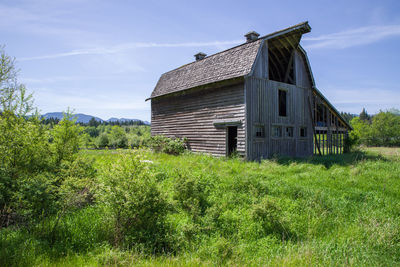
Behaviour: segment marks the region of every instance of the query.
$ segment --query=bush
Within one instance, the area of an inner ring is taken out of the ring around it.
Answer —
[[[193,217],[194,220],[203,215],[209,204],[207,200],[206,188],[206,184],[202,183],[198,177],[188,177],[187,175],[183,175],[179,173],[174,186],[174,198],[178,203],[180,208],[184,210]]]
[[[47,182],[44,176],[53,177],[50,173],[54,167],[54,157],[48,141],[48,133],[36,118],[32,118],[28,120],[5,111],[0,117],[0,160],[1,164],[0,169],[0,226],[6,226],[13,223],[24,214],[31,216],[36,214],[43,209],[44,203],[40,203],[40,195],[45,194],[43,202],[47,202],[48,191],[44,185],[52,184]],[[33,208],[28,199],[36,199],[34,203],[40,205]],[[26,210],[31,207],[31,211]]]
[[[103,133],[99,135],[99,136],[96,140],[96,146],[99,148],[104,148],[108,146],[109,146],[109,138],[107,133],[105,132],[103,132]]]
[[[122,156],[116,161],[105,166],[99,187],[98,197],[99,201],[104,208],[106,214],[109,214],[114,226],[114,244],[118,246],[122,245],[127,247],[140,246],[149,251],[162,251],[166,249],[165,242],[165,229],[166,227],[165,218],[167,210],[167,203],[165,198],[158,188],[155,177],[149,170],[146,163],[142,162],[140,154],[134,152]]]
[[[60,182],[59,195],[60,203],[64,210],[75,209],[84,207],[94,202],[95,186],[95,179],[97,172],[93,165],[93,160],[89,160],[78,157],[75,161],[71,162],[63,162],[59,176]]]
[[[151,138],[149,144],[152,149],[157,152],[167,153],[168,154],[177,155],[181,154],[185,151],[186,147],[186,142],[187,142],[186,138],[181,138],[183,139],[177,138],[173,139],[160,135],[152,137]]]
[[[52,133],[53,141],[53,145],[55,152],[56,160],[56,164],[60,164],[64,160],[72,161],[79,149],[80,139],[80,134],[82,130],[80,127],[75,124],[76,120],[72,120],[73,116],[68,110],[64,115],[63,119],[54,127]]]
[[[56,201],[57,199],[57,193],[56,178],[54,174],[50,173],[40,173],[32,176],[27,176],[19,179],[18,189],[13,196],[12,202],[15,206],[15,211],[19,218],[30,221],[36,221],[56,212],[58,208]]]
[[[110,134],[110,145],[114,148],[127,148],[128,146],[128,138],[127,138],[125,130],[119,126],[116,125],[112,127]]]
[[[355,141],[355,143],[370,146],[400,146],[400,116],[389,111],[380,111],[377,115],[373,116],[372,121],[366,121],[362,120],[358,117],[354,118],[350,122],[354,130],[350,132],[350,139]]]
[[[0,157],[2,164],[0,168],[0,226],[7,226],[13,223],[35,219],[39,219],[54,213],[59,207],[57,202],[59,198],[58,191],[62,181],[58,176],[61,164],[65,162],[69,162],[74,160],[78,151],[80,141],[79,136],[80,129],[71,121],[68,116],[51,130],[41,123],[37,117],[26,119],[5,111],[0,117]]]

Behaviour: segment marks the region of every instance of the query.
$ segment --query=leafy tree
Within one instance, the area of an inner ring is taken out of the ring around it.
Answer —
[[[0,164],[0,227],[9,225],[22,217],[37,215],[43,213],[44,209],[51,200],[51,186],[52,155],[49,143],[48,129],[40,123],[38,116],[34,116],[28,119],[24,116],[29,112],[33,110],[33,100],[31,95],[27,94],[25,86],[18,83],[17,78],[18,72],[15,67],[15,60],[6,54],[1,47],[0,52]]]
[[[128,146],[128,139],[124,130],[122,127],[116,125],[112,127],[110,134],[110,143],[113,148],[127,148]]]
[[[79,136],[80,128],[71,120],[72,116],[69,111],[61,122],[52,129],[41,122],[38,115],[27,117],[27,113],[33,110],[33,101],[32,96],[27,94],[25,87],[17,83],[17,72],[12,58],[8,56],[1,49],[0,54],[0,172],[0,228],[17,222],[36,220],[53,213],[58,210],[59,191],[64,179],[59,175],[63,165],[74,160],[78,150],[80,140]],[[82,165],[67,165],[71,168],[77,168]]]
[[[389,111],[380,111],[378,114],[373,116],[371,122],[363,120],[359,117],[353,118],[351,124],[354,130],[350,133],[350,137],[354,140],[359,144],[363,144],[369,146],[400,146],[400,116],[396,115]]]
[[[107,133],[105,132],[104,132],[100,134],[96,140],[96,146],[99,148],[104,148],[108,146],[109,146],[109,138]]]
[[[85,128],[84,126],[84,131],[88,134],[89,134],[90,137],[94,138],[98,136],[99,136],[99,128],[98,128],[95,126],[86,126]]]
[[[363,144],[367,145],[370,144],[371,128],[369,124],[365,121],[360,119],[360,117],[356,117],[352,119],[350,123],[353,128],[349,135],[350,138],[355,141],[356,144]]]
[[[33,109],[33,100],[32,95],[27,93],[25,85],[18,83],[17,78],[18,71],[15,66],[15,58],[10,57],[5,53],[4,48],[0,46],[0,112],[7,114],[13,114],[21,116],[25,115]]]
[[[372,123],[371,136],[373,145],[382,146],[400,146],[400,117],[388,111],[386,112],[381,111],[372,118]]]
[[[63,119],[55,126],[52,132],[53,142],[53,146],[55,150],[56,160],[57,164],[61,163],[62,160],[66,160],[70,161],[74,160],[74,155],[78,152],[79,148],[81,128],[75,124],[76,120],[77,119],[73,119],[72,113],[68,110],[64,115]]]

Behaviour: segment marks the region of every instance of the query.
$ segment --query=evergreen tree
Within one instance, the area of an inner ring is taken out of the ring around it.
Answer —
[[[366,111],[364,107],[363,109],[359,116],[361,118],[359,119],[365,122],[369,122],[371,121],[371,117]]]
[[[97,121],[93,116],[88,123],[89,126],[93,126],[96,127],[102,123],[98,121]]]

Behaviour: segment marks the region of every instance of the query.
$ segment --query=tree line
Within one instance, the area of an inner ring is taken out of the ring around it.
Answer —
[[[350,121],[350,123],[353,129],[350,133],[350,138],[351,142],[357,145],[376,146],[400,146],[400,110],[394,108],[384,111],[381,110],[380,112],[372,116],[368,114],[364,107],[361,113],[357,117],[353,117]]]

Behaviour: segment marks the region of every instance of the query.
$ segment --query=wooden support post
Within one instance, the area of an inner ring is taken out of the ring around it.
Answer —
[[[338,119],[336,115],[335,117],[335,124],[336,128],[335,141],[336,146],[335,150],[336,154],[339,154],[339,150],[338,149],[339,145],[338,140],[339,142],[338,137]]]
[[[321,151],[319,145],[319,143],[317,139],[315,127],[315,122],[313,116],[312,110],[311,108],[311,104],[310,95],[308,98],[308,104],[310,117],[312,124],[314,139],[315,144],[317,147],[319,153],[321,156]]]
[[[331,154],[331,136],[331,114],[328,108],[324,105],[324,106],[326,110],[327,118],[327,148],[328,154]]]

